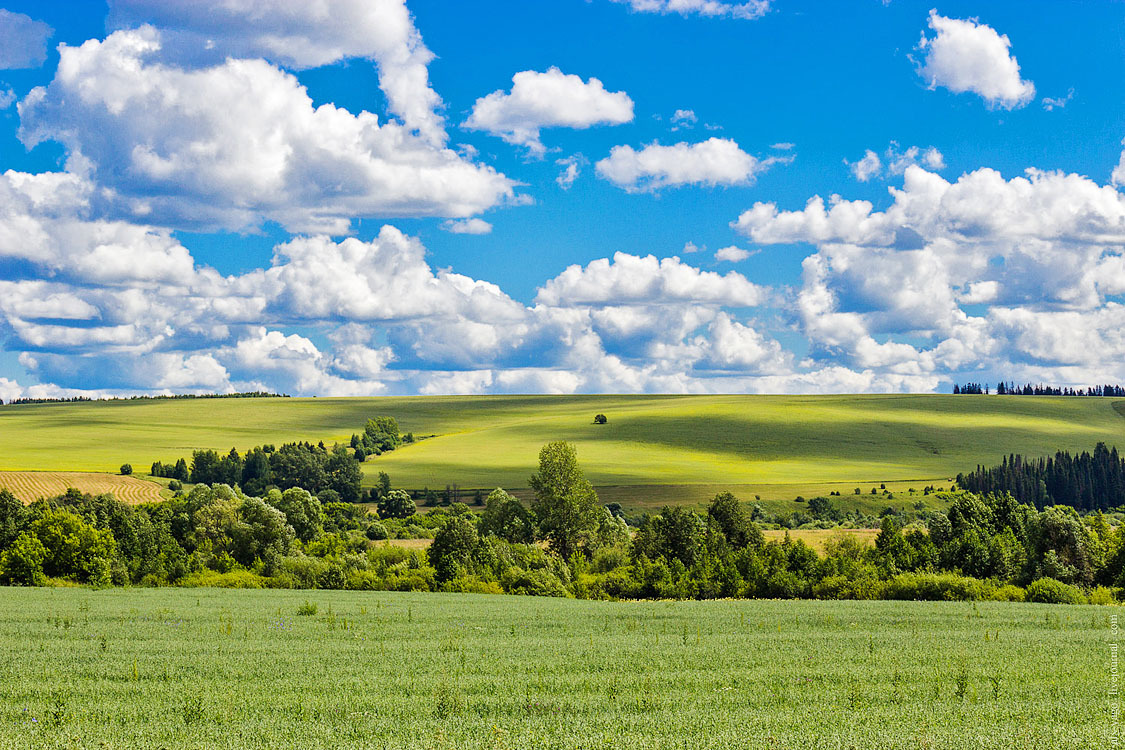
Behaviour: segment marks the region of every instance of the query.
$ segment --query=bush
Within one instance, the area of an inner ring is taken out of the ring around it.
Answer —
[[[133,468],[130,464],[126,463],[120,467],[120,474],[126,476],[133,475]]]
[[[813,586],[812,591],[814,598],[828,600],[875,600],[883,598],[885,584],[876,578],[868,576],[856,578],[852,578],[842,575],[834,575],[826,578]]]
[[[503,589],[497,581],[484,581],[475,576],[459,576],[442,584],[440,588],[442,592],[458,593],[503,594]]]
[[[320,574],[317,578],[317,588],[324,589],[340,590],[346,588],[348,582],[347,575],[343,567],[337,563],[331,563]]]
[[[505,592],[509,594],[536,596],[569,597],[569,592],[557,576],[544,569],[526,571],[518,567],[514,567],[507,570],[502,576],[501,583]]]
[[[629,556],[626,550],[616,546],[603,548],[597,551],[592,558],[590,566],[591,570],[595,573],[607,573],[619,568],[626,566],[630,561]]]
[[[295,588],[303,588],[307,589],[318,588],[317,584],[321,574],[328,568],[328,563],[324,560],[312,557],[303,556],[299,557],[284,557],[281,562],[282,575],[287,577],[292,581]]]
[[[984,599],[987,592],[985,584],[978,579],[949,573],[907,573],[897,576],[888,583],[884,594],[885,598],[895,600],[938,601],[978,601]]]
[[[389,538],[389,533],[387,527],[381,522],[375,521],[368,526],[365,532],[368,539],[375,541],[385,540]]]
[[[209,587],[239,589],[261,589],[266,587],[267,581],[262,577],[246,570],[234,570],[223,573],[210,570],[204,570],[185,577],[177,584],[184,587]]]
[[[46,583],[42,565],[48,555],[48,551],[38,538],[28,533],[21,533],[12,544],[0,557],[0,582],[12,585],[38,586]]]
[[[1054,604],[1087,604],[1086,598],[1078,588],[1050,578],[1040,578],[1030,584],[1027,588],[1026,601],[1031,602]]]
[[[1094,605],[1115,605],[1117,602],[1113,589],[1102,586],[1098,586],[1091,591],[1088,596],[1089,604]]]
[[[1026,593],[1021,587],[1009,584],[1000,587],[990,593],[988,599],[994,601],[1021,602],[1025,601]]]
[[[171,479],[168,484],[168,489],[174,492],[179,492],[183,490],[183,485],[181,481],[177,479]]]

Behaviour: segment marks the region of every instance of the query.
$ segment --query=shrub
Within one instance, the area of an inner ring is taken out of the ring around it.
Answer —
[[[601,590],[610,598],[619,599],[634,599],[643,597],[642,584],[634,577],[632,566],[616,569],[600,577],[599,585]]]
[[[475,576],[459,576],[442,584],[440,590],[444,592],[457,593],[500,594],[505,593],[499,583],[495,581],[484,581]]]
[[[1085,604],[1087,601],[1081,590],[1075,587],[1050,578],[1040,578],[1030,584],[1027,588],[1026,600],[1032,602],[1054,604]]]
[[[331,563],[317,576],[317,588],[338,590],[347,588],[347,575],[342,565],[338,563]]]
[[[204,570],[185,577],[178,584],[185,587],[209,587],[239,589],[258,589],[265,588],[267,581],[263,578],[247,570],[234,570],[223,573],[210,570]]]
[[[170,480],[168,485],[168,489],[174,492],[179,492],[183,490],[183,485],[181,481],[177,479]]]
[[[606,573],[629,564],[629,557],[628,552],[620,547],[607,547],[597,551],[593,557],[590,566],[591,570],[595,573]]]
[[[317,614],[318,610],[318,606],[316,603],[312,603],[307,600],[302,604],[298,606],[296,614],[299,616],[313,616]]]
[[[133,471],[133,467],[127,463],[120,466],[120,474],[126,476],[132,475]]]
[[[544,569],[526,571],[518,567],[514,567],[507,570],[502,577],[501,584],[506,593],[534,596],[568,597],[569,593],[557,576]]]
[[[1088,598],[1090,605],[1113,605],[1117,603],[1116,598],[1112,589],[1103,586],[1099,586],[1090,591]]]
[[[1021,587],[1009,584],[1001,586],[990,593],[987,599],[995,601],[1020,602],[1025,601],[1026,593]]]
[[[365,533],[367,538],[374,541],[385,540],[389,538],[389,533],[387,527],[382,522],[376,521],[367,526]]]
[[[395,571],[385,579],[387,590],[417,592],[432,591],[434,587],[433,573],[432,569],[408,569]]]
[[[283,557],[281,564],[282,574],[291,578],[296,588],[316,588],[320,576],[328,568],[328,563],[324,560],[312,557],[303,556],[299,557]]]
[[[43,585],[45,581],[43,563],[49,552],[36,536],[26,533],[21,533],[12,544],[0,557],[0,582],[13,585]]]
[[[877,578],[870,576],[854,578],[843,575],[834,575],[826,578],[813,586],[812,591],[814,597],[818,599],[831,600],[876,600],[882,598],[885,590],[885,584]]]
[[[809,591],[809,586],[807,581],[797,574],[789,571],[777,571],[766,580],[765,594],[768,598],[783,599],[790,599],[803,598]]]
[[[607,423],[607,417],[603,414],[597,414],[594,419],[595,424],[603,425]]]
[[[949,573],[906,573],[897,576],[888,583],[884,595],[886,599],[926,601],[978,601],[985,598],[986,590],[985,584],[977,579]]]

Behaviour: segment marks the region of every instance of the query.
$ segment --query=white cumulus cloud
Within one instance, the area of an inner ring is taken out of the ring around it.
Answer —
[[[973,92],[982,97],[990,106],[1011,109],[1024,106],[1036,96],[1033,82],[1021,78],[1020,67],[1015,57],[1010,54],[1010,39],[991,27],[974,19],[963,20],[944,17],[932,9],[927,23],[936,35],[930,39],[924,32],[917,48],[923,56],[918,72],[932,89],[941,86],[955,93]]]
[[[313,3],[278,0],[111,0],[111,25],[122,28],[151,24],[165,30],[166,46],[177,61],[202,63],[210,67],[228,58],[261,58],[295,69],[318,67],[351,58],[372,59],[378,66],[380,87],[386,95],[390,110],[400,117],[405,125],[435,143],[444,143],[445,135],[440,114],[441,100],[428,83],[428,65],[433,56],[424,44],[404,0],[317,0]]]
[[[715,252],[715,259],[720,262],[739,262],[747,259],[754,253],[736,246],[729,246],[720,249]]]
[[[443,223],[442,228],[446,231],[455,234],[484,235],[491,233],[493,228],[492,224],[484,220],[477,218],[470,219],[450,220]]]
[[[779,211],[772,204],[758,203],[735,222],[735,228],[759,243],[810,242],[818,249],[803,262],[803,282],[795,300],[803,331],[810,341],[810,364],[824,363],[909,377],[924,377],[960,371],[1002,377],[1074,384],[1113,380],[1124,375],[1125,340],[1118,325],[1124,307],[1114,298],[1125,291],[1125,198],[1112,188],[1078,175],[1028,170],[1025,176],[1006,180],[992,169],[980,169],[950,182],[917,166],[909,166],[901,189],[889,188],[894,203],[881,212],[865,201],[811,198],[802,211]]]
[[[594,260],[586,266],[572,265],[541,288],[536,299],[540,303],[553,306],[567,306],[597,303],[611,303],[615,304],[677,300],[737,306],[756,306],[766,299],[766,291],[733,270],[725,275],[703,271],[684,263],[675,257],[659,259],[651,255],[642,257],[619,252],[611,259]]]
[[[629,4],[635,12],[667,14],[675,13],[683,16],[696,15],[707,17],[728,17],[738,19],[751,20],[759,18],[770,11],[770,0],[750,0],[746,2],[728,2],[724,0],[614,0],[614,2]]]
[[[773,160],[762,160],[743,151],[734,140],[714,138],[692,144],[684,142],[669,146],[651,144],[638,151],[627,145],[615,146],[607,157],[595,165],[598,175],[629,192],[654,192],[663,188],[690,185],[726,186],[751,184],[757,175],[769,167]]]
[[[539,138],[542,128],[559,127],[583,129],[598,125],[616,125],[633,121],[633,100],[623,91],[609,92],[598,78],[583,80],[577,75],[564,73],[556,66],[542,73],[530,70],[515,73],[510,92],[499,90],[477,100],[464,128],[486,131],[512,144],[527,147],[532,154],[541,155],[547,150]]]
[[[69,149],[72,163],[92,173],[113,213],[151,224],[249,230],[271,219],[294,231],[347,232],[352,216],[470,216],[511,197],[513,183],[488,167],[475,165],[451,150],[434,146],[395,121],[380,123],[378,116],[364,111],[356,115],[327,103],[316,108],[297,79],[262,60],[228,59],[212,68],[186,69],[160,62],[162,33],[147,26],[139,30],[114,32],[104,41],[91,40],[78,47],[62,46],[60,66],[50,86],[33,90],[20,105],[21,137],[29,147],[49,139],[60,141]]]

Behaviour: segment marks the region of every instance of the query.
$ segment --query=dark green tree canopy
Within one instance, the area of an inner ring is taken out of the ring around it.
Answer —
[[[566,559],[581,547],[588,536],[597,529],[600,510],[596,493],[579,466],[575,447],[569,443],[560,441],[547,444],[540,450],[538,471],[528,481],[535,494],[535,500],[532,507],[542,532],[552,550]]]

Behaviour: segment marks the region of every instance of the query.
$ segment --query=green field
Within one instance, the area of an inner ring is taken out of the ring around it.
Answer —
[[[203,590],[0,589],[0,748],[386,748],[390,749],[517,748],[810,748],[1088,748],[1109,746],[1109,608],[986,603],[728,601],[619,603],[467,595]],[[306,600],[319,607],[313,617],[296,614]]]
[[[541,446],[551,440],[576,442],[585,471],[607,498],[637,505],[702,501],[720,488],[733,487],[743,498],[788,499],[839,490],[845,494],[883,482],[896,492],[933,483],[947,485],[953,476],[1013,452],[1039,456],[1059,449],[1090,450],[1099,441],[1125,446],[1125,422],[1112,399],[914,395],[883,396],[709,396],[435,397],[356,399],[245,399],[108,402],[6,406],[0,408],[0,469],[113,471],[126,460],[141,470],[155,460],[175,459],[201,447],[225,450],[296,439],[345,441],[372,415],[395,415],[404,431],[431,438],[365,463],[368,480],[386,470],[397,487],[525,487]],[[593,425],[596,412],[608,415],[608,425]],[[874,497],[861,500],[881,509],[887,503]]]

